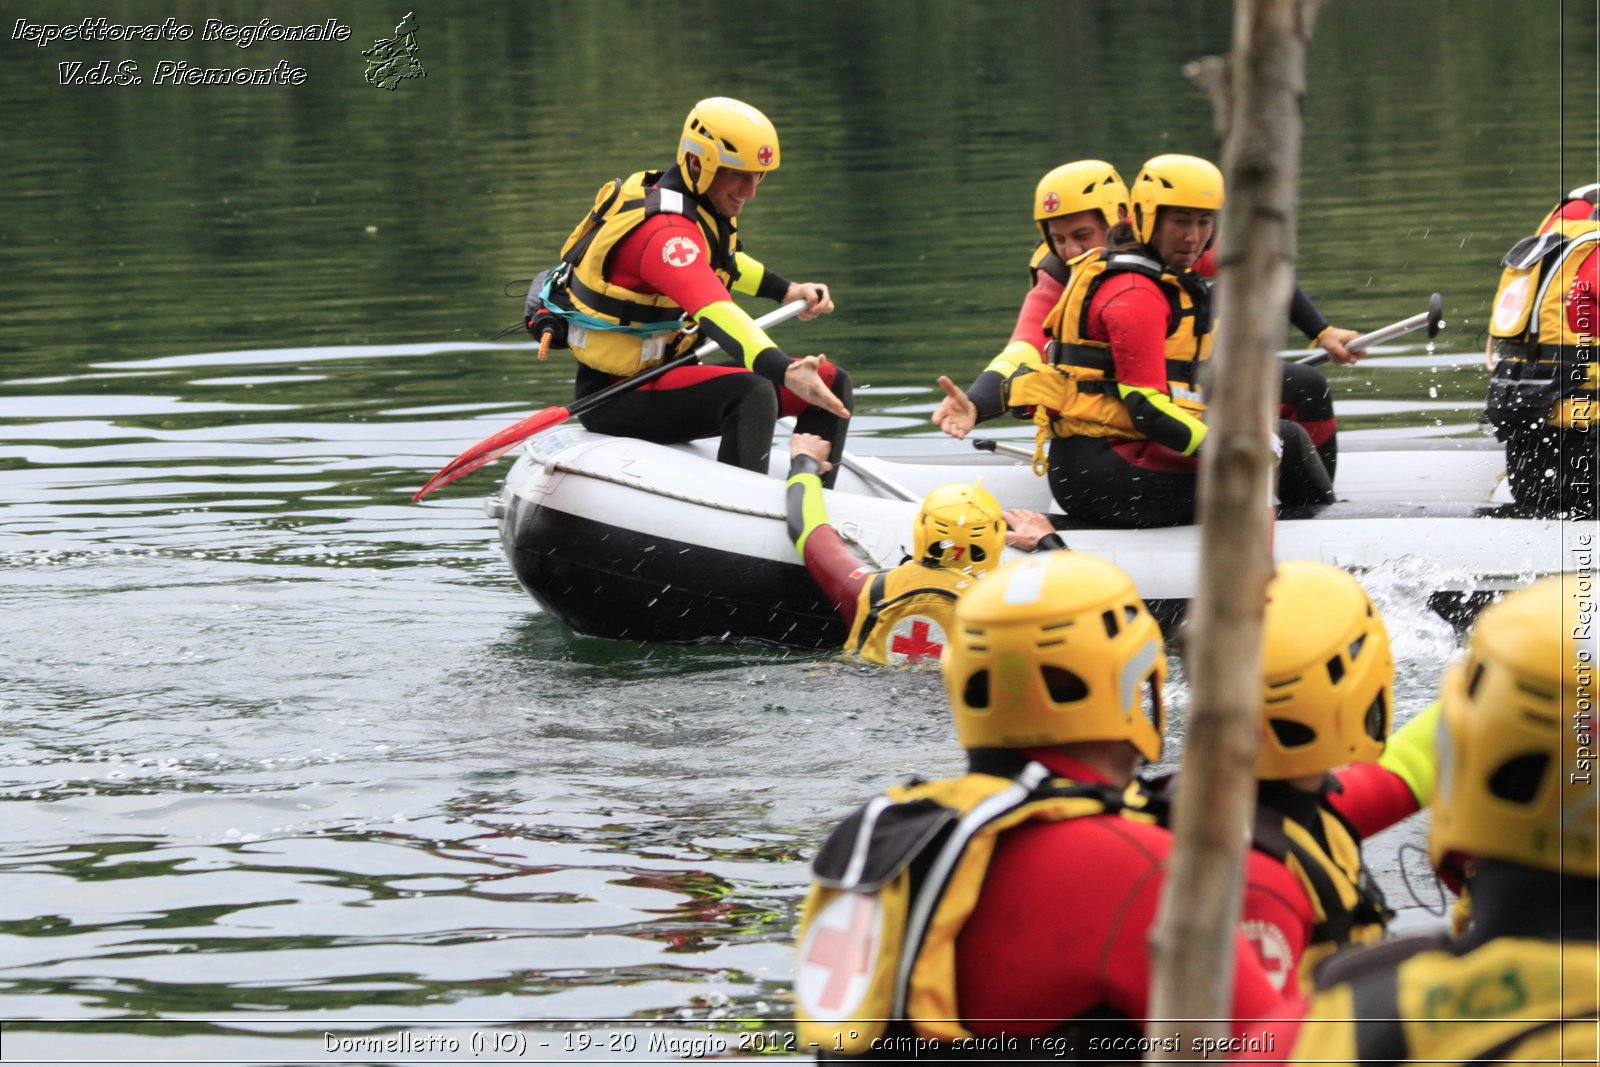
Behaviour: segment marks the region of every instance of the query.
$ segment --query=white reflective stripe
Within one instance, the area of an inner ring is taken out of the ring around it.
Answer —
[[[1162,264],[1151,258],[1131,253],[1120,253],[1108,257],[1107,264],[1128,264],[1147,268],[1159,274],[1166,273]]]
[[[568,334],[568,342],[570,347],[577,348],[581,348],[587,344],[587,336],[588,330],[584,327],[574,324],[569,323]]]
[[[1534,301],[1528,326],[1529,339],[1537,339],[1540,313],[1549,288],[1563,273],[1562,268],[1575,254],[1586,246],[1600,241],[1600,231],[1591,231],[1574,238],[1560,258],[1540,281],[1540,285]]]
[[[1141,682],[1154,666],[1159,653],[1155,641],[1151,639],[1139,651],[1124,664],[1119,679],[1120,699],[1123,712],[1131,717],[1137,710],[1135,706]]]
[[[887,797],[877,797],[866,806],[853,846],[851,856],[841,880],[841,888],[851,889],[859,883],[867,858],[872,831],[879,816],[893,802]]]
[[[1050,772],[1041,764],[1030,761],[1010,786],[979,803],[964,816],[954,829],[929,871],[908,918],[897,972],[895,996],[891,1019],[905,1019],[911,972],[936,905],[942,897],[945,884],[971,838],[987,823],[1022,803],[1037,786],[1048,779]]]
[[[659,205],[662,212],[677,214],[681,215],[686,213],[682,194],[678,191],[670,189],[658,189],[659,194]]]
[[[667,335],[658,335],[642,343],[640,359],[643,366],[648,367],[660,363],[665,357]]]
[[[1012,568],[1007,578],[1003,596],[1005,604],[1029,604],[1037,602],[1042,597],[1044,581],[1051,557],[1048,553],[1040,556],[1030,558]]]
[[[1170,395],[1175,399],[1188,400],[1198,402],[1203,402],[1203,393],[1197,389],[1192,389],[1181,384],[1169,383]]]

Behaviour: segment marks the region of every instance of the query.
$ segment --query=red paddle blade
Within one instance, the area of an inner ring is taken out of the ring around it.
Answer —
[[[424,484],[412,497],[413,502],[419,501],[435,490],[467,475],[496,460],[528,438],[571,417],[568,408],[556,406],[544,409],[496,433],[463,451]]]

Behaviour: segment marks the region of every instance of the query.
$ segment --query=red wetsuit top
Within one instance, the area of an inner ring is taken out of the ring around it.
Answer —
[[[1168,830],[1113,813],[1046,822],[1028,822],[1005,832],[998,841],[977,904],[956,941],[957,993],[963,1016],[973,1033],[1046,1034],[1067,1021],[1099,1009],[1138,1021],[1147,1018],[1151,970],[1147,939],[1157,911],[1172,836]],[[1252,1029],[1248,1020],[1282,1013],[1285,1004],[1241,933],[1236,935],[1232,1007],[1237,1035]],[[1109,784],[1103,776],[1054,748],[1021,750],[1059,776],[1086,783]]]
[[[1253,849],[1248,856],[1243,914],[1247,934],[1272,978],[1292,994],[1297,984],[1294,979],[1316,922],[1313,906],[1301,881],[1283,862],[1263,852]],[[1358,841],[1398,823],[1421,808],[1410,786],[1398,775],[1374,762],[1348,766],[1332,775],[1336,784],[1325,793],[1325,803],[1352,826]]]
[[[731,293],[711,268],[709,249],[699,225],[685,216],[663,213],[652,216],[618,242],[605,269],[606,278],[615,284],[637,292],[662,294],[693,317],[712,303],[733,301]],[[778,347],[768,347],[755,354],[753,362],[746,359],[741,346],[724,344],[724,350],[781,388],[790,359]],[[757,295],[780,300],[788,283],[769,271]],[[721,332],[703,322],[702,327],[723,342]]]
[[[810,457],[800,456],[792,459],[786,493],[787,528],[791,540],[803,546],[802,556],[805,566],[825,599],[831,603],[847,630],[854,628],[862,589],[878,571],[858,554],[827,521],[818,497],[816,509],[809,514],[806,509],[807,487],[795,479],[798,474],[817,474],[818,466]]]
[[[1035,284],[1025,297],[1019,312],[1016,325],[1008,341],[1015,342],[1019,341],[1029,344],[1043,355],[1049,339],[1043,327],[1043,321],[1059,301],[1065,288],[1063,284],[1044,270],[1037,270]]]
[[[1089,301],[1085,337],[1110,344],[1115,378],[1123,386],[1152,389],[1165,395],[1168,388],[1165,342],[1171,320],[1171,308],[1160,286],[1149,278],[1128,271],[1105,276]],[[1109,440],[1112,448],[1127,462],[1145,469],[1176,472],[1198,472],[1198,459],[1183,453],[1191,438],[1191,425],[1134,393],[1125,400],[1133,423],[1149,440]]]

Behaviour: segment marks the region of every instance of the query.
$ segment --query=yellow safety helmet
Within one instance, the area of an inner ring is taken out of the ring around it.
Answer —
[[[777,170],[780,161],[778,137],[774,126],[762,112],[749,104],[727,97],[714,97],[699,101],[686,117],[678,151],[678,162],[685,181],[693,192],[705,193],[718,170],[724,167],[741,171],[766,172]],[[692,175],[687,161],[692,155],[700,160],[700,173],[697,179]]]
[[[913,557],[919,561],[932,561],[940,566],[968,570],[976,576],[985,573],[999,562],[1005,544],[1006,526],[999,503],[991,493],[976,484],[957,483],[939,487],[926,496],[915,520]]]
[[[1384,622],[1367,593],[1352,576],[1332,565],[1308,560],[1280,563],[1268,588],[1263,628],[1261,737],[1255,774],[1261,779],[1278,780],[1321,774],[1354,762],[1374,762],[1382,755],[1391,724],[1395,665]]]
[[[1159,209],[1163,207],[1179,207],[1220,212],[1224,204],[1224,179],[1219,169],[1208,161],[1191,155],[1164,154],[1150,159],[1144,164],[1130,189],[1133,228],[1140,242],[1149,243],[1153,237]]]
[[[1092,741],[1126,741],[1148,760],[1158,759],[1165,722],[1166,663],[1160,630],[1127,574],[1109,561],[1078,552],[1056,550],[1003,566],[961,597],[943,657],[943,671],[959,741],[964,748],[1014,748]]]
[[[1052,219],[1064,217],[1081,211],[1096,210],[1102,214],[1108,228],[1116,225],[1128,211],[1128,189],[1113,165],[1100,160],[1080,160],[1054,168],[1040,180],[1036,188],[1034,200],[1034,216],[1048,240],[1050,236],[1044,225]]]
[[[1592,579],[1571,574],[1547,578],[1513,593],[1480,614],[1463,660],[1448,669],[1441,687],[1442,709],[1438,737],[1439,773],[1433,806],[1430,856],[1439,871],[1459,877],[1464,858],[1495,859],[1591,879],[1600,877],[1600,789],[1596,776],[1596,674],[1600,669],[1600,609]]]

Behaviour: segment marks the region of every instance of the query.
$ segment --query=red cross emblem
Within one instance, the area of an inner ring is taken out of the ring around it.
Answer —
[[[1046,213],[1053,213],[1058,210],[1060,203],[1060,198],[1056,193],[1051,192],[1046,195],[1043,202],[1043,206]]]
[[[757,158],[761,165],[765,167],[770,166],[774,157],[774,149],[769,145],[763,145],[758,149]]]
[[[814,1018],[839,1020],[848,1017],[861,1001],[873,970],[878,948],[877,923],[879,910],[877,897],[845,892],[820,912],[801,949],[801,964],[797,978],[797,993],[808,1013]]]
[[[675,267],[685,267],[696,261],[699,254],[699,250],[694,241],[686,237],[679,236],[670,238],[662,247],[662,259],[668,264]]]
[[[1276,924],[1257,919],[1247,919],[1240,925],[1248,941],[1258,957],[1267,975],[1277,989],[1282,990],[1288,983],[1296,965],[1293,950],[1286,935]]]
[[[945,634],[936,623],[922,617],[913,617],[897,624],[892,631],[888,649],[889,659],[895,665],[916,665],[928,662],[937,662],[944,648]]]

